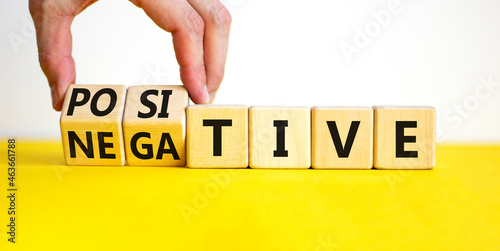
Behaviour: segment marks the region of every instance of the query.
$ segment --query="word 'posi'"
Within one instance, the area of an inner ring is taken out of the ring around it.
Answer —
[[[188,95],[183,86],[134,86],[130,87],[111,85],[71,85],[68,89],[61,115],[61,130],[65,158],[67,165],[120,165],[149,166],[187,166],[193,168],[298,168],[333,169],[369,169],[373,167],[380,169],[432,169],[435,164],[435,148],[436,114],[433,107],[315,107],[311,109],[303,107],[258,107],[203,105],[188,106]]]

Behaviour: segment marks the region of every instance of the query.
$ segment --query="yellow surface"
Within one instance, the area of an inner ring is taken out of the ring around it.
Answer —
[[[223,170],[153,167],[119,167],[65,166],[61,143],[19,140],[17,144],[18,164],[17,233],[16,244],[7,243],[6,226],[8,222],[6,195],[7,178],[6,139],[0,143],[0,213],[0,250],[121,250],[125,249],[144,250],[182,250],[193,249],[216,250],[300,250],[391,249],[438,250],[443,249],[500,250],[500,145],[440,145],[437,149],[437,164],[434,170],[269,170],[241,169]],[[183,215],[180,210],[192,213]]]

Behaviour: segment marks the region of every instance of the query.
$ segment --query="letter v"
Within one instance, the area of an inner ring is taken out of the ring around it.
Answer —
[[[351,124],[347,137],[344,147],[342,144],[336,123],[335,121],[326,121],[329,128],[330,134],[331,136],[339,158],[348,158],[354,141],[355,136],[359,127],[360,121],[352,121]]]

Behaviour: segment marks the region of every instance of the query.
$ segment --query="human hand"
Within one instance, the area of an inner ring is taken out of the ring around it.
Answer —
[[[174,49],[179,66],[181,79],[194,103],[211,103],[214,98],[223,78],[228,46],[229,33],[231,22],[231,15],[222,3],[217,0],[129,0],[142,9],[160,28],[172,33]],[[40,65],[48,80],[51,91],[53,108],[57,111],[61,110],[66,90],[70,84],[75,83],[76,77],[75,63],[71,54],[72,50],[72,37],[70,28],[74,17],[98,0],[29,0],[29,9],[34,21],[36,31]]]

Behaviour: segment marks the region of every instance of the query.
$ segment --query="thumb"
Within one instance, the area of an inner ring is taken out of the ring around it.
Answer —
[[[51,90],[52,102],[53,108],[57,111],[61,110],[67,88],[70,84],[75,83],[76,75],[75,63],[71,54],[72,48],[72,39],[70,27],[74,17],[73,16],[55,15],[42,10],[37,10],[34,6],[30,5],[30,9],[34,22],[36,30],[39,60],[42,70],[47,78]]]

